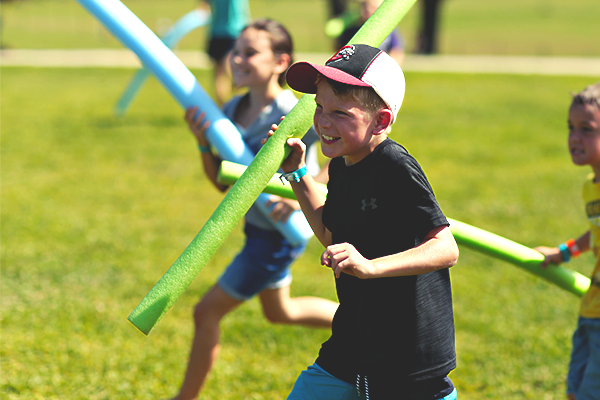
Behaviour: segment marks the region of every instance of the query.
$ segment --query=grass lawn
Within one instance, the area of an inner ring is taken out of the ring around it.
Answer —
[[[443,3],[440,24],[440,52],[446,54],[480,54],[564,56],[599,56],[597,18],[600,13],[600,3],[596,0],[504,0],[500,2],[473,0],[448,0]],[[114,38],[74,0],[28,0],[2,3],[2,40],[0,45],[10,48],[122,48],[121,44]],[[252,17],[270,17],[280,21],[292,32],[298,52],[332,52],[333,42],[322,32],[327,17],[327,0],[249,0]],[[198,0],[124,0],[123,2],[152,29],[160,34],[178,19],[196,6]],[[406,40],[408,52],[412,51],[419,18],[418,5],[413,7],[399,27]],[[206,30],[202,28],[193,32],[180,42],[180,49],[203,49]]]
[[[8,399],[162,399],[174,394],[182,379],[192,334],[191,309],[243,243],[240,225],[149,337],[142,335],[125,319],[194,237],[222,198],[202,175],[194,142],[183,122],[181,109],[157,82],[151,78],[125,118],[115,120],[111,110],[132,75],[132,70],[4,68],[1,72],[1,190],[1,320],[0,397]],[[554,245],[583,232],[587,226],[579,191],[589,169],[573,167],[566,150],[566,115],[570,94],[593,82],[586,78],[408,73],[406,99],[392,137],[405,145],[422,164],[447,215],[528,245]],[[579,299],[508,264],[462,248],[459,264],[452,269],[459,367],[451,375],[463,399],[563,399],[564,381]],[[286,397],[299,371],[312,362],[328,331],[267,324],[258,303],[255,299],[228,316],[223,323],[223,351],[204,393],[207,399],[274,399]],[[317,264],[321,247],[314,239],[294,270],[293,296],[310,294],[336,299],[330,272]],[[587,254],[568,265],[586,275],[591,272],[592,258]],[[208,72],[194,71],[205,88],[211,86]]]

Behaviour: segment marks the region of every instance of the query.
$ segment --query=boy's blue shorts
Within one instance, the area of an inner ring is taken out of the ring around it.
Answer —
[[[573,346],[567,379],[567,394],[574,394],[577,400],[595,400],[600,399],[600,319],[592,319],[579,317],[577,329],[573,336]]]
[[[278,231],[268,231],[246,224],[244,230],[246,237],[245,246],[228,267],[219,279],[218,284],[228,295],[237,300],[242,301],[248,300],[265,289],[274,289],[289,286],[292,280],[290,265],[303,253],[306,247],[306,243],[294,248]]]
[[[332,399],[341,400],[366,400],[366,396],[363,392],[359,392],[356,387],[333,376],[314,363],[301,373],[296,382],[287,400],[328,400]],[[457,400],[457,392],[455,388],[452,393],[440,400]]]

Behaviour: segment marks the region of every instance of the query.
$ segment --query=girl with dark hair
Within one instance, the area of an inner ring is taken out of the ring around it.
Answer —
[[[271,219],[266,218],[256,206],[251,207],[245,217],[246,245],[229,265],[218,281],[196,306],[194,311],[195,331],[191,352],[184,381],[175,399],[184,400],[196,398],[219,352],[220,321],[228,313],[255,295],[259,296],[265,317],[272,323],[298,324],[315,327],[329,328],[338,303],[325,299],[313,297],[290,298],[291,263],[304,252],[306,243],[294,247],[276,230],[271,220],[284,221],[299,207],[297,202],[273,196],[271,200]],[[284,27],[272,20],[259,20],[252,23],[242,31],[234,46],[230,61],[234,85],[247,88],[247,93],[235,97],[223,106],[224,114],[237,126],[245,142],[254,153],[258,152],[267,131],[298,102],[292,91],[284,88],[286,70],[291,65],[293,48],[291,37]],[[221,160],[211,150],[205,136],[208,123],[204,121],[204,115],[195,107],[186,110],[185,119],[199,146],[204,172],[217,189],[224,191],[228,188],[217,182],[217,173]],[[318,138],[312,128],[302,140],[310,147]],[[307,161],[309,173],[316,175],[319,171],[316,158],[312,162]]]

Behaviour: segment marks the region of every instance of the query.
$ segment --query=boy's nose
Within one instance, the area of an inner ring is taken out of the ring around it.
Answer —
[[[321,114],[318,119],[318,121],[317,121],[319,126],[324,127],[326,128],[331,127],[331,121],[323,114]]]

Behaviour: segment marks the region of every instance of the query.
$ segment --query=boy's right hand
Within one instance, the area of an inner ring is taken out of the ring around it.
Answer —
[[[184,118],[187,123],[190,130],[195,137],[199,145],[205,147],[209,146],[208,142],[206,139],[205,134],[211,123],[208,120],[204,121],[205,117],[205,112],[198,114],[199,110],[197,106],[187,108],[185,113]]]
[[[558,248],[553,248],[542,246],[540,246],[533,249],[539,252],[545,256],[544,260],[542,261],[541,268],[544,269],[550,264],[560,265],[563,261],[562,256]]]
[[[297,138],[289,138],[287,141],[287,145],[291,147],[292,151],[288,157],[282,162],[281,169],[286,173],[295,171],[301,168],[305,165],[305,160],[306,146],[301,139]],[[264,145],[273,134],[274,134],[279,125],[273,124],[270,131],[267,134],[267,138],[262,140],[261,143]]]

